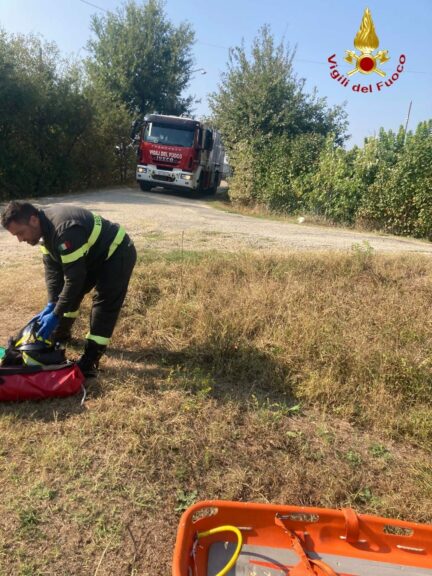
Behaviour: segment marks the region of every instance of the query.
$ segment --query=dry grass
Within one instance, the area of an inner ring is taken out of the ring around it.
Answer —
[[[0,409],[0,489],[0,575],[110,576],[114,575],[168,576],[177,523],[182,510],[196,499],[223,498],[325,506],[352,506],[361,511],[431,523],[432,471],[430,460],[432,433],[430,342],[431,330],[432,261],[418,257],[381,258],[358,246],[351,255],[292,255],[285,258],[211,254],[143,253],[101,378],[89,385],[89,399],[82,409],[78,398],[4,405]],[[15,267],[1,270],[1,342],[43,304],[42,269],[19,270]],[[76,333],[85,333],[84,317]]]
[[[429,445],[432,439],[432,422],[428,406],[432,385],[430,352],[432,340],[430,304],[432,293],[432,266],[429,259],[414,257],[378,257],[366,248],[357,247],[352,255],[293,255],[286,258],[241,255],[237,257],[184,255],[182,261],[158,260],[142,267],[135,277],[135,289],[129,301],[128,318],[124,323],[127,338],[145,349],[149,346],[178,353],[189,366],[198,366],[249,391],[258,388],[278,392],[334,412],[352,421],[397,436],[406,435],[413,441]]]

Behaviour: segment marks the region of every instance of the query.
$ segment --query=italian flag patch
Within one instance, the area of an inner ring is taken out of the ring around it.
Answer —
[[[71,249],[72,248],[72,244],[70,241],[66,241],[59,246],[59,251],[63,252]]]

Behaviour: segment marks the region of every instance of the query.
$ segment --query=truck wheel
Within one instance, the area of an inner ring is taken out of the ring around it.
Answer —
[[[150,191],[152,188],[153,187],[152,184],[144,181],[138,181],[139,186],[142,191]]]
[[[201,174],[201,175],[198,182],[197,190],[198,194],[205,194],[206,190],[204,187],[203,180],[204,182],[203,174]]]
[[[219,174],[217,171],[215,174],[213,186],[208,189],[208,194],[213,195],[214,195],[218,192],[217,191],[219,184]]]

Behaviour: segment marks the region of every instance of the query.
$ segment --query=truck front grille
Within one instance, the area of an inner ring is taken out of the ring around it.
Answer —
[[[171,166],[160,165],[156,165],[156,168],[159,170],[172,171],[173,169],[173,167]]]
[[[175,179],[175,177],[171,175],[163,175],[153,174],[153,179],[156,180],[169,182],[173,182]]]

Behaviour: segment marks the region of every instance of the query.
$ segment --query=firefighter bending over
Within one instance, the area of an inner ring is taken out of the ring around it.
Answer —
[[[42,251],[48,295],[48,304],[36,317],[40,326],[37,336],[65,344],[70,340],[72,326],[79,313],[79,308],[84,295],[94,288],[93,300],[90,319],[90,330],[86,337],[85,350],[77,364],[86,376],[95,375],[101,358],[108,345],[126,295],[130,278],[136,261],[136,251],[133,243],[123,228],[83,208],[60,204],[40,209],[29,203],[13,201],[6,206],[1,216],[1,225],[20,241],[24,241],[33,246],[39,244]]]

